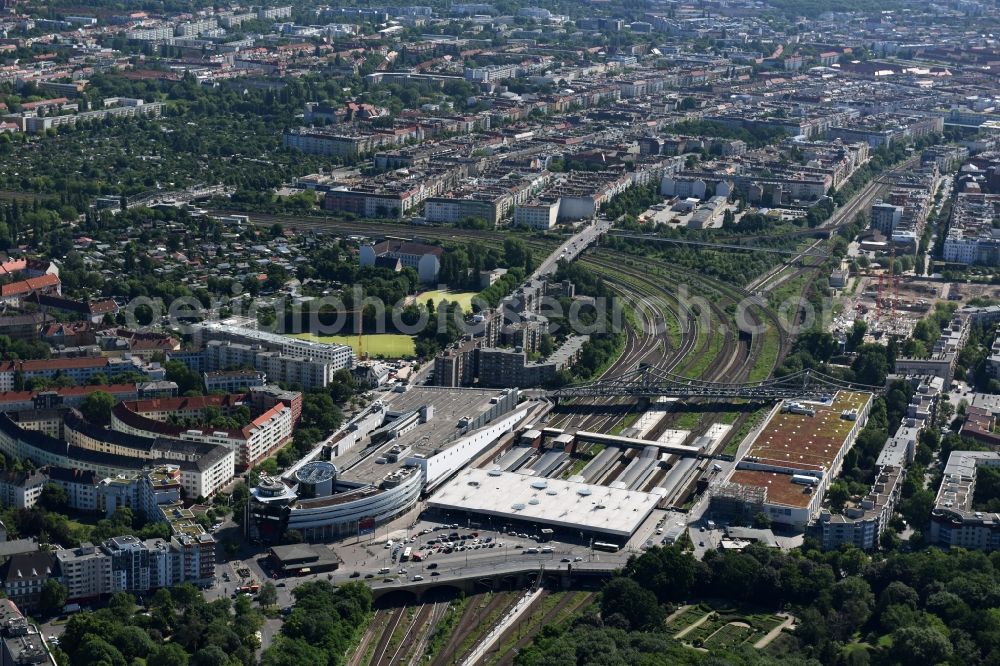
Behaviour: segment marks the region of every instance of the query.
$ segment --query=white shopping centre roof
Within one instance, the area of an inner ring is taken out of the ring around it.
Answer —
[[[630,537],[654,509],[661,496],[649,493],[557,479],[547,479],[510,472],[472,468],[460,472],[430,498],[428,505],[446,510],[465,511],[534,522],[564,528],[597,532],[624,538]]]

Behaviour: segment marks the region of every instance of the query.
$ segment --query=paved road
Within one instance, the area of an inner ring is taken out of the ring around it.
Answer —
[[[560,259],[573,260],[601,235],[612,228],[613,222],[609,220],[598,220],[592,223],[582,226],[577,233],[554,250],[538,267],[531,277],[538,278],[554,272]]]
[[[575,569],[606,569],[609,565],[616,568],[624,564],[631,552],[626,550],[615,553],[592,551],[587,543],[569,543],[555,542],[540,544],[534,539],[466,526],[420,535],[421,531],[432,528],[440,523],[412,517],[396,522],[367,540],[350,540],[332,545],[344,563],[337,572],[273,579],[267,570],[266,553],[255,547],[246,546],[238,558],[229,562],[219,561],[216,584],[205,591],[207,600],[233,596],[240,583],[237,568],[248,568],[255,581],[273,580],[277,587],[279,608],[292,605],[294,588],[306,582],[325,579],[337,584],[354,580],[363,581],[376,589],[393,588],[411,584],[414,576],[422,576],[425,582],[446,582],[457,577],[483,577],[506,571],[522,571],[529,562],[532,569],[544,567],[547,571],[564,570],[570,564],[561,560],[570,558]],[[442,551],[419,563],[393,561],[392,550],[383,546],[388,538],[407,540],[407,545],[417,552],[429,540],[437,538],[454,530],[465,536],[476,530],[482,538],[489,537],[504,546],[446,554]],[[262,632],[264,645],[269,644],[270,638],[280,625],[279,621],[271,621]],[[541,548],[545,546],[552,547],[553,553],[526,554],[529,548]],[[377,572],[383,568],[390,568],[390,574],[380,576]],[[649,521],[649,531],[654,531],[657,520]],[[394,578],[394,582],[385,582],[386,577]]]

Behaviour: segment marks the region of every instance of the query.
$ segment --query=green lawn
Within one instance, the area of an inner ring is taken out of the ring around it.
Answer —
[[[632,426],[637,421],[640,414],[637,412],[630,412],[612,428],[610,434],[615,435],[619,435],[626,429]]]
[[[691,430],[700,422],[703,417],[702,412],[683,412],[678,414],[670,427],[673,429],[682,430]]]
[[[678,633],[706,615],[711,610],[699,605],[695,605],[688,608],[671,620],[667,625],[672,635]]]
[[[406,334],[364,334],[363,339],[364,351],[371,356],[376,357],[398,358],[415,355],[415,346],[413,338]],[[293,334],[292,337],[334,344],[345,344],[351,346],[355,353],[359,353],[357,336],[336,335],[332,336],[317,336],[307,333]]]
[[[716,609],[716,614],[683,637],[684,642],[708,648],[734,647],[741,644],[753,644],[782,622],[783,618],[767,613],[745,614],[739,609]],[[694,613],[687,612],[677,620],[683,620],[686,616],[692,618],[686,624],[691,625],[697,618]],[[750,627],[743,627],[733,623],[747,623]],[[670,626],[672,632],[677,622],[676,619]],[[705,611],[698,611],[703,615]]]
[[[755,363],[748,376],[747,381],[752,382],[761,381],[767,379],[771,374],[776,364],[780,346],[780,334],[773,326],[769,325],[767,329],[763,334],[764,338],[760,353]]]
[[[562,473],[562,478],[566,479],[581,472],[584,467],[593,459],[593,455],[588,457],[582,457],[573,460],[572,464]]]
[[[725,342],[725,335],[717,332],[714,327],[718,326],[713,317],[712,331],[703,331],[703,327],[699,326],[698,342],[693,353],[694,359],[686,365],[680,375],[691,378],[700,378],[707,370],[713,361],[719,356]],[[709,336],[708,344],[702,353],[703,333]],[[733,329],[732,321],[727,321],[725,325]]]
[[[767,415],[771,411],[772,405],[766,405],[761,407],[746,418],[741,427],[731,436],[723,450],[723,454],[734,455],[738,452],[738,447],[743,440]]]
[[[418,303],[424,304],[429,300],[433,300],[436,305],[442,301],[457,301],[465,312],[472,310],[472,299],[476,296],[478,292],[461,292],[449,290],[435,290],[424,292],[415,297]]]
[[[756,633],[753,628],[740,626],[736,624],[725,624],[714,633],[704,640],[704,645],[709,648],[732,648],[741,644]]]

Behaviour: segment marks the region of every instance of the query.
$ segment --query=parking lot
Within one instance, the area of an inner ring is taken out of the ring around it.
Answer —
[[[381,528],[374,534],[331,544],[344,563],[334,572],[285,577],[273,571],[267,559],[267,551],[259,551],[218,565],[216,584],[205,592],[208,598],[233,597],[241,585],[249,579],[257,583],[270,580],[277,586],[279,606],[286,607],[292,603],[292,592],[298,585],[315,580],[328,580],[337,584],[359,579],[373,585],[402,584],[487,572],[506,563],[528,561],[552,568],[576,562],[624,562],[630,551],[606,552],[591,549],[589,539],[570,543],[550,538],[539,530],[521,531],[485,528],[459,524],[421,519],[409,525],[396,523]],[[655,531],[656,520],[648,526]],[[408,548],[410,555],[403,561]]]

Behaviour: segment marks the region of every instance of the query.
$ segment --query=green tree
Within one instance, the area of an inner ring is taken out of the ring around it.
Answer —
[[[678,546],[658,547],[649,549],[636,558],[629,561],[623,573],[633,579],[643,581],[645,587],[654,593],[660,602],[685,600],[692,593],[696,580],[696,565],[694,560]]]
[[[136,607],[135,600],[131,593],[123,592],[115,592],[108,601],[108,607],[117,617],[130,617],[135,613]]]
[[[952,645],[942,633],[932,626],[909,626],[896,630],[892,635],[892,647],[889,653],[896,663],[909,665],[928,664],[938,664],[948,659],[952,653]]]
[[[187,666],[189,662],[189,656],[182,646],[172,642],[159,645],[149,656],[147,660],[147,666]]]
[[[274,583],[270,581],[266,581],[261,587],[259,591],[257,600],[261,608],[267,608],[276,604],[278,600],[278,596],[276,587]]]
[[[97,666],[126,666],[125,658],[119,650],[103,639],[95,635],[87,635],[75,656],[75,663],[90,664]]]
[[[526,262],[528,249],[522,239],[509,238],[504,241],[504,255],[507,268],[524,267]]]
[[[68,497],[66,491],[61,485],[49,482],[44,486],[38,500],[39,504],[48,511],[59,512],[64,511],[68,505]]]
[[[862,344],[858,349],[857,355],[852,365],[856,381],[873,386],[883,386],[887,375],[890,370],[885,347],[878,344]]]
[[[870,585],[863,578],[856,576],[850,576],[834,584],[832,591],[832,606],[838,613],[841,622],[839,628],[843,633],[844,638],[848,637],[863,626],[869,619],[874,608],[875,600]]]
[[[164,365],[167,380],[177,383],[179,393],[183,395],[200,394],[203,392],[203,381],[201,375],[191,369],[183,363],[179,361],[167,361]]]
[[[606,622],[612,621],[613,616],[621,616],[632,630],[646,630],[659,629],[662,625],[665,615],[654,594],[641,586],[630,578],[621,577],[610,580],[602,589],[600,605],[602,616]]]
[[[115,404],[115,398],[111,395],[103,391],[95,391],[87,396],[80,405],[80,411],[87,420],[96,425],[105,426],[110,425],[111,419],[111,411]]]
[[[843,479],[839,479],[831,484],[827,492],[826,496],[834,513],[841,513],[847,501],[850,497],[850,492],[847,484]]]
[[[209,645],[195,653],[190,662],[190,666],[227,666],[230,662],[229,656],[222,647],[215,645]]]
[[[261,662],[262,666],[301,666],[305,664],[318,664],[327,663],[325,653],[321,646],[311,644],[301,639],[293,639],[279,635],[271,646],[264,652]]]
[[[344,652],[352,643],[358,632],[363,629],[364,622],[371,608],[371,590],[362,583],[351,583],[336,587],[326,581],[316,581],[301,585],[294,590],[295,606],[282,627],[282,634],[262,655],[262,663],[266,666],[280,666],[305,663],[341,663]]]
[[[935,493],[929,490],[921,488],[915,492],[912,496],[902,500],[899,505],[899,511],[912,525],[916,526],[925,525],[928,521],[935,502]]]
[[[67,588],[55,579],[51,578],[42,583],[39,600],[39,607],[42,612],[51,616],[59,613],[66,603],[68,592]]]
[[[555,346],[552,336],[548,333],[544,333],[541,337],[539,345],[539,352],[541,356],[546,358],[553,353]]]
[[[137,626],[126,626],[118,628],[109,641],[120,651],[129,664],[136,663],[135,659],[142,659],[155,649],[155,645],[145,630]],[[132,618],[133,611],[127,615],[117,615],[121,618]]]
[[[853,321],[855,325],[851,327],[851,334],[847,338],[847,351],[853,351],[858,348],[865,339],[865,335],[868,331],[868,325],[863,319],[857,319]]]

